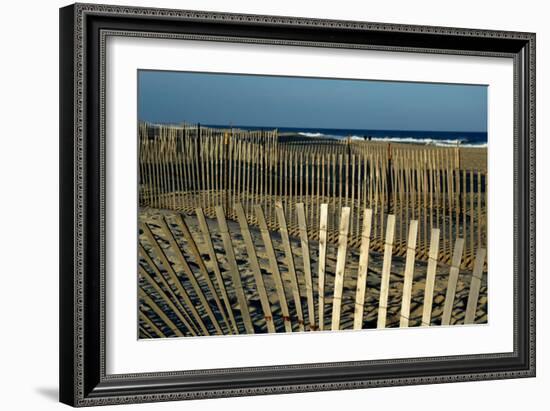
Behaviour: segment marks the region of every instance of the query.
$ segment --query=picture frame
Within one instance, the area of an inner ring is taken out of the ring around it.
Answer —
[[[60,401],[69,405],[84,406],[315,391],[531,377],[535,377],[535,33],[343,21],[85,4],[75,4],[60,9],[60,354]],[[247,367],[112,374],[106,372],[107,343],[106,261],[109,257],[104,238],[111,222],[106,212],[106,159],[109,155],[106,144],[106,94],[109,80],[106,68],[106,40],[109,36],[162,39],[193,39],[197,41],[219,41],[232,44],[269,44],[292,47],[314,47],[344,50],[364,50],[454,56],[474,56],[511,59],[513,63],[513,181],[507,183],[513,185],[513,247],[513,351],[462,355],[325,362]]]

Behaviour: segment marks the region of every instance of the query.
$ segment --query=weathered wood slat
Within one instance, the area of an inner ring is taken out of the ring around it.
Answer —
[[[319,328],[322,332],[324,328],[324,312],[325,290],[326,255],[327,251],[327,239],[328,217],[328,204],[321,204],[320,214],[319,233],[318,278],[318,294],[319,300],[318,304],[319,320]]]
[[[280,229],[280,233],[285,253],[286,260],[292,288],[292,293],[295,306],[298,325],[300,331],[304,331],[304,323],[300,292],[294,262],[293,254],[288,232],[284,210],[282,203],[278,202],[276,204],[276,213]]]
[[[483,273],[483,268],[485,260],[486,251],[484,248],[480,248],[477,253],[470,285],[469,295],[468,297],[464,323],[467,324],[474,324],[477,310],[479,294],[480,290],[482,277]]]
[[[268,332],[273,333],[275,332],[275,328],[270,304],[261,272],[253,241],[246,218],[245,212],[241,204],[237,203],[235,206],[238,220],[249,258],[249,263],[253,273],[262,308],[266,322]]]
[[[225,308],[230,320],[232,329],[234,333],[238,334],[239,332],[229,297],[226,288],[225,283],[220,270],[216,254],[213,245],[209,228],[202,208],[195,209],[201,231],[203,236],[203,240],[207,248],[210,260],[217,284],[224,302]]]
[[[150,268],[154,271],[156,277],[165,289],[168,296],[176,305],[180,314],[184,316],[191,326],[192,328],[192,332],[195,336],[199,334],[198,328],[193,321],[184,307],[180,299],[176,293],[168,283],[166,279],[150,256],[149,255],[141,243],[139,243],[138,248],[140,257],[142,257]]]
[[[239,308],[246,332],[249,334],[254,334],[254,328],[252,324],[247,301],[244,293],[244,289],[242,284],[238,267],[235,256],[232,242],[225,216],[224,211],[222,206],[217,206],[215,209],[220,232],[224,246],[226,257],[227,258],[234,289],[238,300]]]
[[[429,257],[426,280],[423,309],[422,322],[422,326],[430,326],[431,320],[433,301],[433,297],[437,264],[439,252],[439,245],[440,229],[432,229],[431,234]]]
[[[215,315],[210,306],[209,302],[194,273],[188,263],[186,258],[181,250],[179,245],[167,223],[166,219],[164,217],[159,220],[161,230],[168,241],[178,264],[182,266],[183,270],[197,295],[203,307],[211,321],[217,333],[221,335],[223,332]]]
[[[412,291],[412,286],[414,275],[414,269],[416,250],[416,246],[418,235],[418,220],[411,220],[409,227],[409,233],[407,245],[406,261],[404,275],[404,280],[402,296],[402,301],[400,319],[400,326],[405,328],[409,326],[410,307]]]
[[[379,304],[378,313],[377,328],[385,328],[386,324],[387,310],[387,306],[389,293],[390,275],[393,247],[395,228],[395,216],[390,214],[387,219],[386,233],[384,251],[383,263]]]
[[[195,336],[197,335],[194,330],[190,323],[182,314],[172,301],[164,291],[154,280],[146,270],[139,264],[139,270],[140,274],[145,280],[157,293],[168,306],[185,326],[191,334]]]
[[[149,339],[153,338],[152,334],[147,331],[142,325],[139,325],[139,329],[138,333],[139,337],[137,338],[145,338]]]
[[[363,329],[363,319],[365,300],[367,288],[367,281],[370,241],[372,221],[372,209],[365,209],[363,216],[363,223],[358,272],[357,280],[354,316],[354,330]]]
[[[315,316],[315,306],[313,292],[313,285],[311,268],[308,232],[304,207],[304,203],[298,203],[296,206],[297,219],[299,227],[301,244],[303,263],[303,267],[305,280],[308,312],[309,324],[309,328],[313,330],[316,329]]]
[[[271,236],[266,223],[265,216],[262,209],[259,205],[255,205],[254,208],[259,225],[261,234],[270,266],[274,281],[280,305],[283,318],[283,323],[285,328],[285,332],[292,332],[292,325],[286,298],[285,291],[278,265],[271,238]]]
[[[139,288],[139,297],[151,308],[174,333],[178,337],[183,337],[184,335],[174,322],[170,319],[152,298],[141,288]]]
[[[449,276],[447,285],[447,289],[442,317],[441,325],[450,325],[451,316],[453,310],[457,284],[459,273],[459,269],[461,262],[463,250],[464,242],[463,238],[456,238],[455,244]]]
[[[167,337],[167,335],[155,324],[153,322],[144,312],[140,310],[139,312],[140,322],[143,322],[149,326],[158,337],[163,338]]]
[[[333,304],[331,328],[334,331],[340,329],[340,318],[343,289],[347,251],[348,234],[350,217],[350,207],[343,207],[342,209],[339,228],[339,233],[337,257],[336,265]]]
[[[216,288],[210,278],[208,270],[204,262],[197,245],[182,215],[177,213],[176,218],[176,223],[181,231],[186,241],[190,251],[203,277],[221,315],[227,331],[230,331],[228,319],[217,292]]]
[[[153,234],[147,223],[142,223],[140,226],[145,235],[156,254],[156,256],[160,259],[163,266],[169,275],[179,294],[183,299],[191,313],[195,321],[206,336],[210,334],[202,318],[181,282],[178,275],[177,275],[165,253],[155,239]]]

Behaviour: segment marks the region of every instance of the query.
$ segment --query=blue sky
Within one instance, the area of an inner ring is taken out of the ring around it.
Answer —
[[[487,132],[487,87],[483,85],[462,85],[335,79],[200,73],[188,72],[148,71],[140,70],[138,74],[139,91],[138,100],[138,115],[140,120],[158,123],[173,123],[188,122],[215,125],[277,127],[394,130],[458,131]]]

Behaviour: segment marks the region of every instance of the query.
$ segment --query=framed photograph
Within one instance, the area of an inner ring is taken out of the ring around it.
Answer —
[[[61,152],[60,401],[80,406],[529,377],[535,376],[535,34],[528,33],[81,4],[60,9],[60,148]]]

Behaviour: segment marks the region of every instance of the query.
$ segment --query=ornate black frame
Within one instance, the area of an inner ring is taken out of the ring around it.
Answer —
[[[527,33],[296,18],[82,4],[74,4],[60,10],[60,262],[60,401],[71,405],[80,406],[311,391],[527,377],[535,376],[535,34]],[[317,364],[124,375],[105,375],[104,243],[105,223],[104,196],[104,134],[105,40],[109,35],[178,38],[323,47],[356,48],[431,53],[475,55],[513,58],[514,65],[514,349],[512,353]]]

